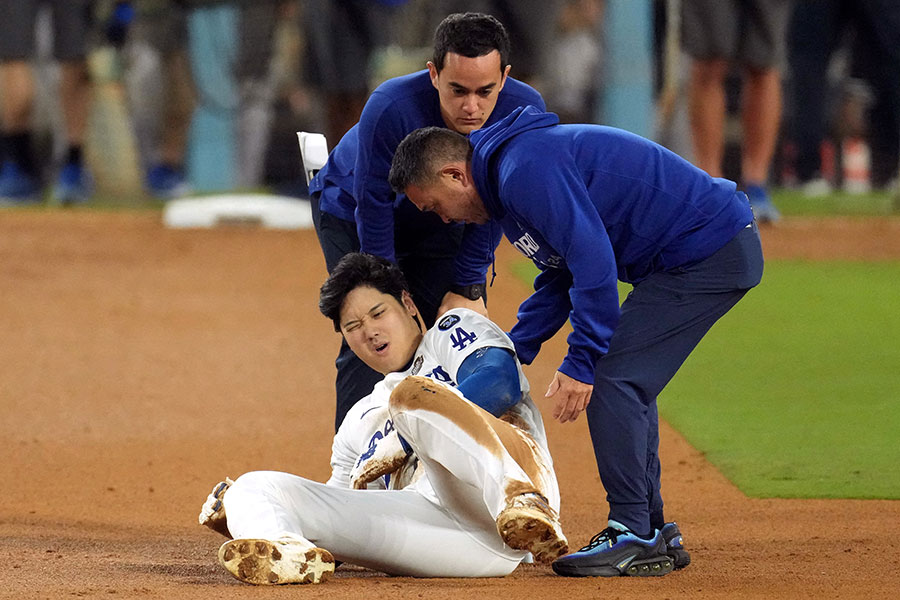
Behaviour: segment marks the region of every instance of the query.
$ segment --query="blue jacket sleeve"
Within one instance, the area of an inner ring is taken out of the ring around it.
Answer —
[[[465,227],[461,246],[456,258],[454,279],[456,284],[463,286],[485,282],[488,268],[493,261],[495,251],[502,237],[502,229],[492,222],[482,225],[476,225],[470,224]]]
[[[357,130],[358,140],[354,174],[353,193],[356,200],[355,218],[361,250],[396,262],[394,243],[394,204],[395,195],[388,182],[388,177],[394,151],[402,140],[403,129],[390,97],[377,91],[371,95],[362,112]]]
[[[522,223],[536,231],[563,257],[572,278],[569,294],[572,310],[570,316],[573,331],[567,338],[569,350],[558,371],[585,383],[593,383],[594,364],[606,351],[620,315],[617,281],[616,260],[610,239],[571,156],[556,156],[548,166],[545,156],[533,153],[531,147],[524,147],[530,154],[520,152],[503,160],[519,160],[501,184],[501,198],[515,199],[514,208]],[[545,327],[540,321],[559,317],[547,308],[546,302],[537,297],[531,306],[538,309],[520,313],[517,334],[526,338],[521,332],[541,332]]]
[[[553,336],[565,323],[572,308],[569,298],[569,291],[572,284],[572,277],[570,271],[563,269],[544,269],[535,278],[534,286],[535,292],[520,305],[517,316],[517,322],[509,334],[515,346],[517,356],[522,364],[531,364],[538,353],[542,344]]]
[[[469,400],[498,418],[518,402],[522,395],[518,370],[514,355],[507,349],[498,347],[485,347],[478,350],[464,360],[457,371],[458,390]]]

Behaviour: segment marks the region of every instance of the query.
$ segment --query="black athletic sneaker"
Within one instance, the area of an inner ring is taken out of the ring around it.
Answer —
[[[667,555],[666,544],[661,532],[657,530],[653,538],[649,540],[642,539],[618,522],[610,520],[607,528],[593,537],[587,546],[574,553],[562,557],[553,562],[552,567],[557,574],[565,576],[660,576],[671,572],[674,567],[673,559]]]
[[[690,555],[684,548],[682,535],[676,523],[674,522],[667,522],[663,527],[661,532],[666,544],[666,552],[670,558],[674,561],[674,569],[680,569],[689,565],[691,561]]]

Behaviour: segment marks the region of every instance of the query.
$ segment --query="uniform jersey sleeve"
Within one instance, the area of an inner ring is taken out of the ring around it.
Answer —
[[[347,431],[347,422],[345,419],[334,438],[332,446],[331,465],[332,472],[330,477],[326,484],[333,487],[346,488],[350,488],[350,475],[355,465],[354,446]]]
[[[478,350],[463,361],[457,371],[456,377],[458,390],[470,401],[495,416],[500,417],[522,399],[521,380],[521,373],[513,352],[507,349],[492,346]]]
[[[437,324],[429,330],[426,336],[438,362],[452,381],[456,382],[459,368],[463,361],[481,348],[492,347],[504,348],[514,352],[515,350],[510,339],[498,326],[488,319],[471,310],[458,308],[448,311],[437,320]]]
[[[386,94],[376,91],[370,97],[363,110],[357,128],[358,141],[354,173],[353,191],[356,201],[355,218],[361,251],[370,253],[396,262],[394,243],[394,205],[395,195],[388,182],[388,177],[394,152],[402,139],[403,130],[392,99]]]
[[[360,457],[373,446],[388,432],[394,428],[388,412],[389,391],[379,383],[371,394],[354,405],[346,416],[333,440],[331,462],[332,473],[326,484],[333,487],[350,488],[350,475]],[[368,487],[373,489],[378,487],[378,482],[371,482]]]

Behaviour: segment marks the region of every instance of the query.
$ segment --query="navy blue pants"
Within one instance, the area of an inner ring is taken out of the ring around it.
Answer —
[[[657,397],[712,325],[738,302],[748,290],[760,282],[763,270],[763,257],[758,230],[754,222],[713,255],[697,264],[652,275],[635,286],[622,305],[621,319],[611,339],[608,353],[596,364],[593,394],[586,413],[599,472],[610,505],[609,517],[642,534],[662,527],[664,520],[660,484],[660,475]]]
[[[433,326],[441,300],[453,284],[455,260],[462,238],[462,227],[446,226],[432,213],[421,213],[407,200],[395,210],[395,249],[399,266],[410,288],[411,295],[427,328]],[[370,368],[354,354],[343,340],[337,358],[335,431],[339,428],[347,412],[356,402],[370,393],[375,384],[385,376]],[[355,223],[320,211],[317,193],[311,199],[313,221],[329,274],[344,255],[361,250]]]

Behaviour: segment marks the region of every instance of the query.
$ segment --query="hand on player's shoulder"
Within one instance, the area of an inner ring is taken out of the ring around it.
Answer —
[[[455,308],[462,308],[470,310],[479,314],[486,318],[489,318],[488,311],[483,298],[479,298],[472,300],[461,295],[451,292],[447,292],[443,298],[440,306],[438,310],[438,315],[443,315],[447,312]]]

